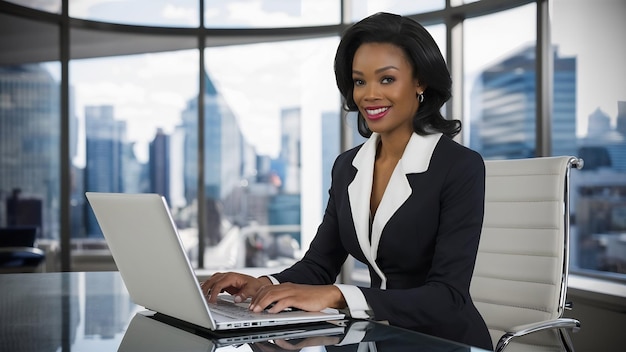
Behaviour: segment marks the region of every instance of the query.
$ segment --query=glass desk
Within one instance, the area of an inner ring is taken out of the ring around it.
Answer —
[[[121,351],[280,351],[485,351],[441,339],[381,324],[362,321],[346,321],[346,325],[303,326],[287,339],[281,336],[272,336],[276,329],[256,331],[248,336],[223,334],[217,335],[205,330],[198,330],[187,324],[165,320],[132,302],[118,272],[69,273],[0,274],[0,351]],[[321,333],[315,336],[298,335],[298,332]]]

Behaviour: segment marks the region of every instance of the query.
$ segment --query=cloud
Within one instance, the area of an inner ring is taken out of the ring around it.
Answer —
[[[114,3],[121,3],[125,0],[72,0],[70,4],[69,3],[70,16],[80,18],[84,18],[88,19],[93,17],[92,12],[93,8],[103,5]]]
[[[170,4],[168,4],[162,9],[161,14],[164,19],[172,20],[176,20],[175,23],[179,23],[198,24],[198,10],[194,7],[189,7],[177,6]],[[183,21],[177,21],[181,19]]]

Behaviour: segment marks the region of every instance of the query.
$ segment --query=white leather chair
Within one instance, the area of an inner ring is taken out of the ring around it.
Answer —
[[[485,160],[486,172],[485,215],[475,270],[470,288],[471,296],[486,322],[496,351],[538,351],[573,351],[573,345],[568,333],[580,329],[579,320],[561,317],[566,306],[566,296],[569,261],[569,175],[572,167],[582,168],[583,161],[575,157],[563,156],[508,160]]]

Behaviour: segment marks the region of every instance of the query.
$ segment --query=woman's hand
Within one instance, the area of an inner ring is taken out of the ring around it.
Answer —
[[[305,285],[289,283],[284,283],[277,285],[262,285],[253,297],[249,308],[255,312],[260,312],[272,304],[274,305],[266,311],[270,313],[277,313],[287,308],[292,307],[307,311],[320,311],[326,308],[333,308],[340,309],[346,307],[346,303],[342,293],[335,285]]]
[[[241,302],[249,298],[254,296],[261,287],[272,284],[268,277],[257,278],[243,274],[231,272],[225,273],[215,273],[207,280],[200,285],[203,293],[208,299],[209,303],[215,303],[220,292],[226,292],[235,296],[234,298],[235,302]]]

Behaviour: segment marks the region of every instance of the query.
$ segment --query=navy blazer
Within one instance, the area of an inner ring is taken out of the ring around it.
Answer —
[[[308,250],[302,259],[289,268],[274,276],[278,281],[308,284],[334,284],[348,254],[368,265],[372,287],[360,289],[372,310],[372,319],[387,321],[393,325],[492,350],[492,343],[485,323],[471,300],[469,289],[478,247],[484,212],[485,172],[483,159],[479,154],[440,134],[420,136],[414,133],[389,182],[370,228],[369,211],[373,169],[377,136],[372,136],[365,144],[340,154],[334,163],[328,204],[321,224]]]

